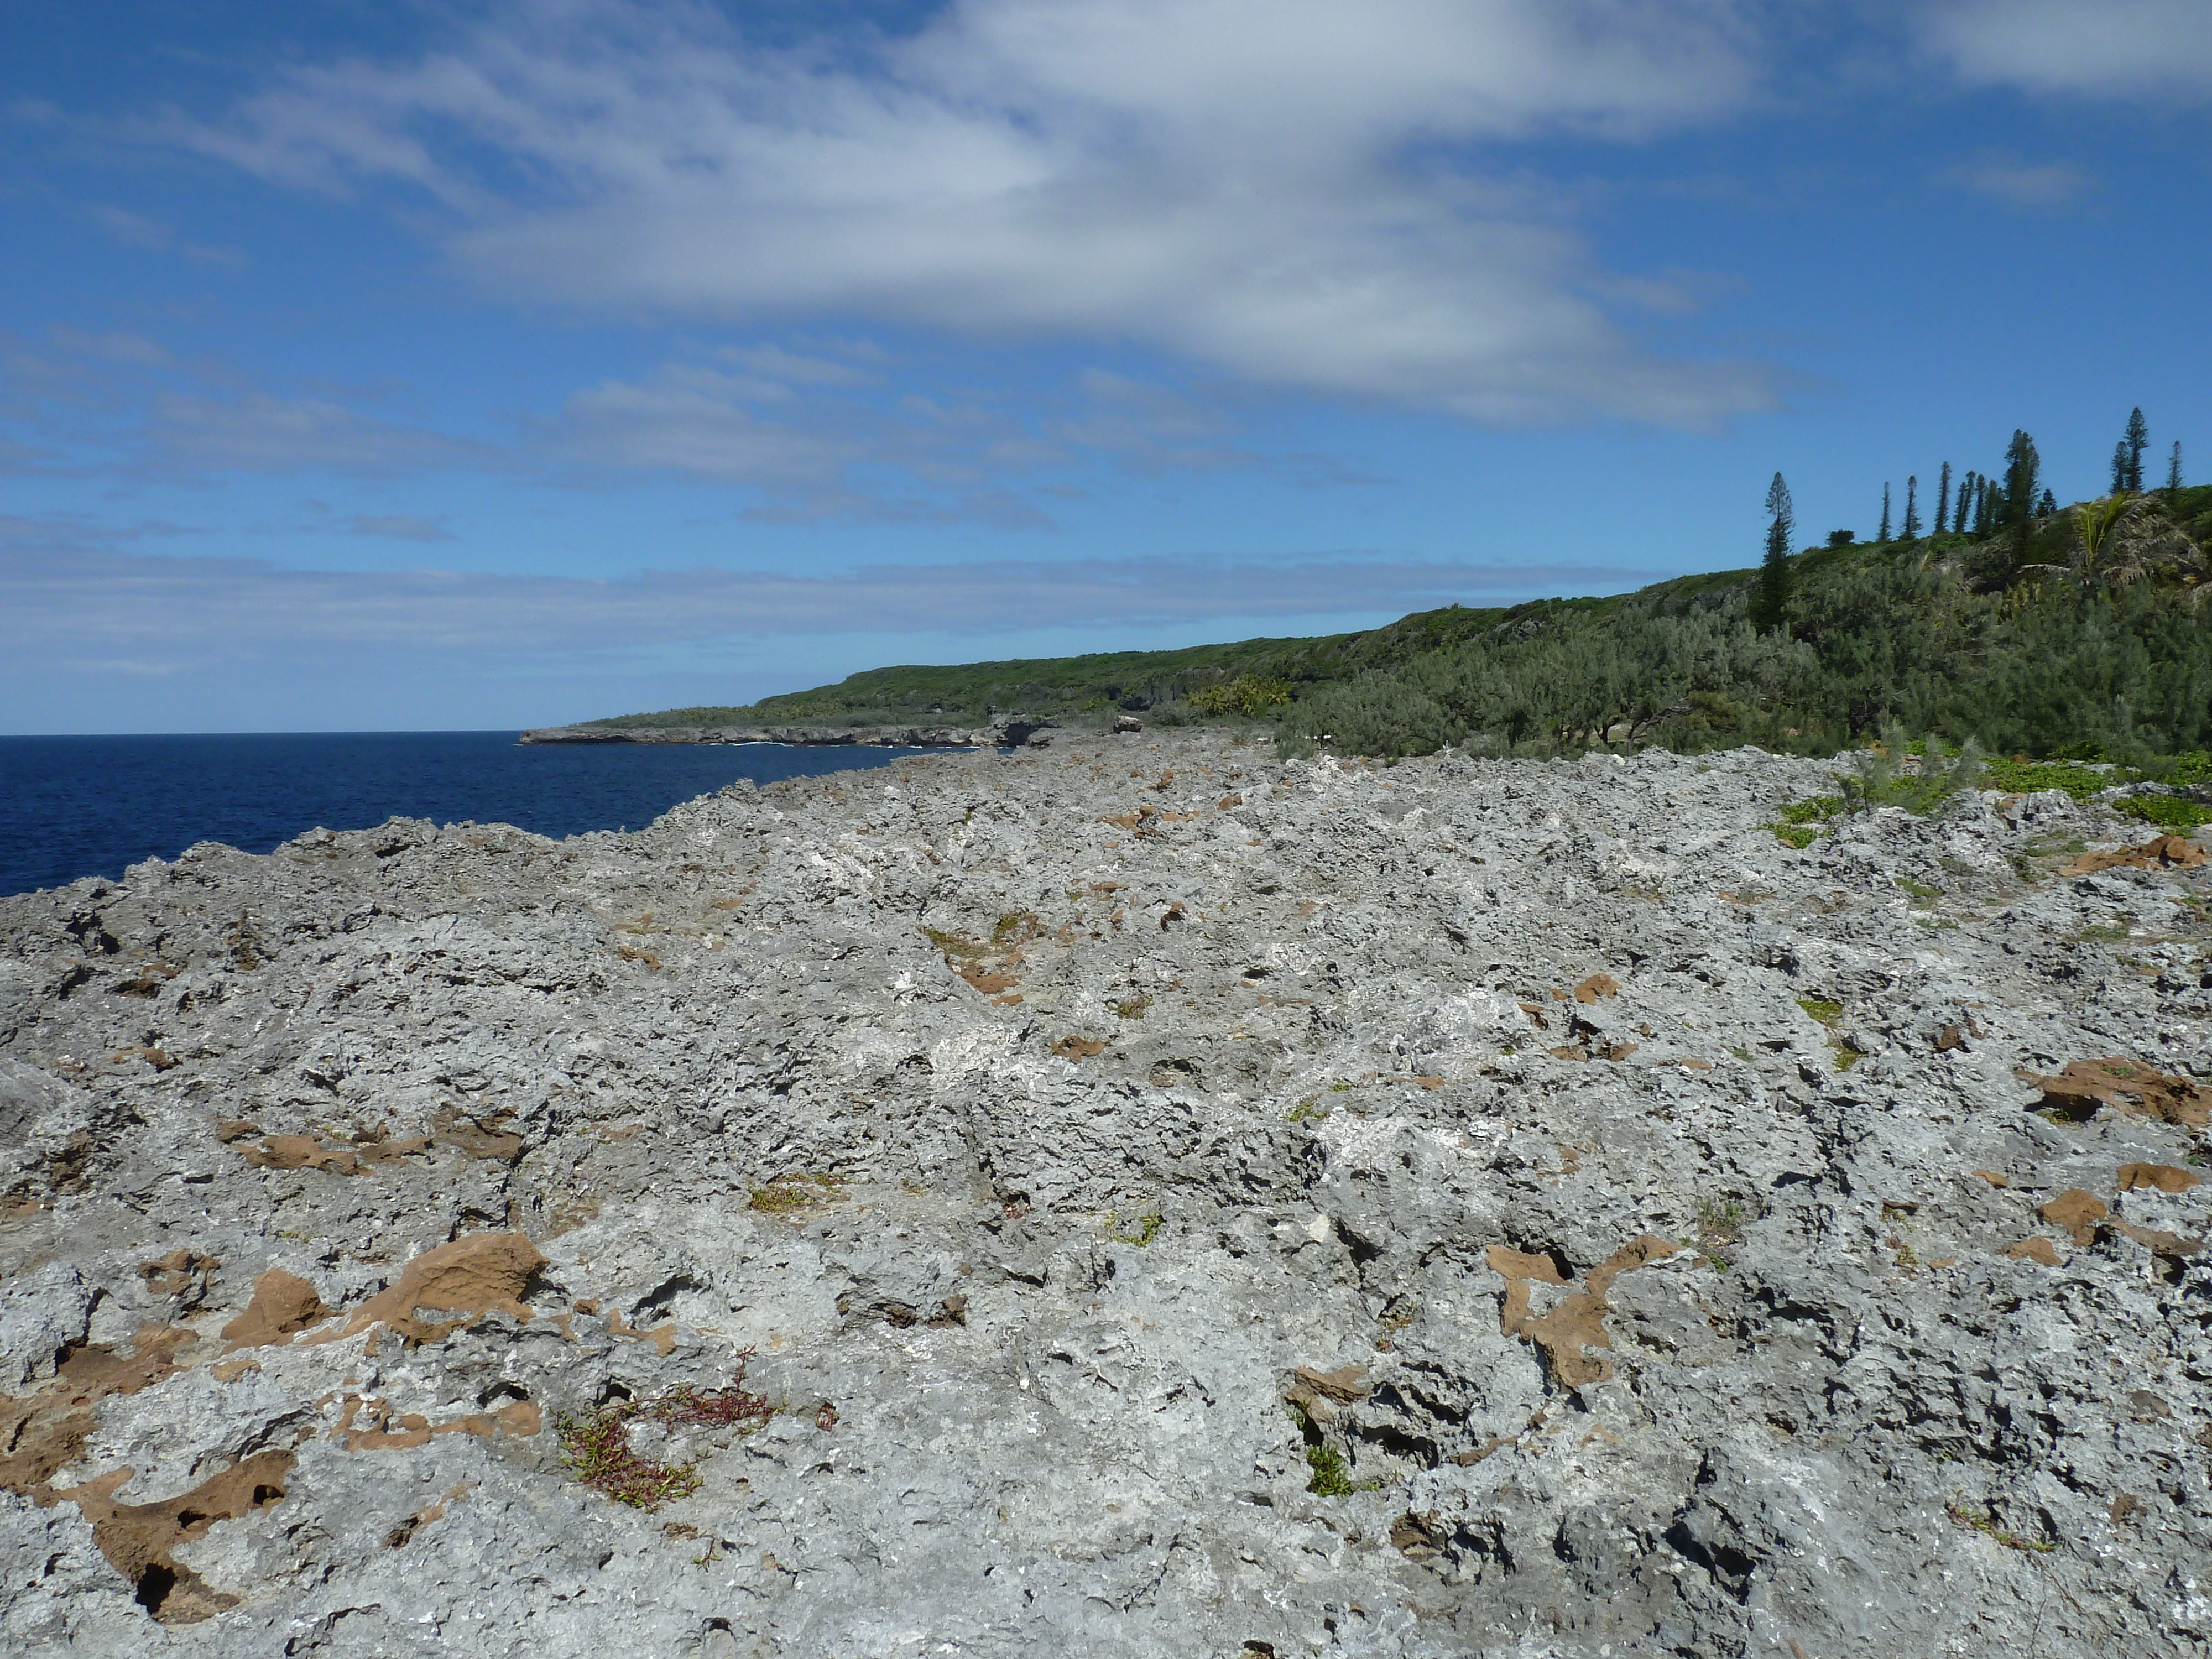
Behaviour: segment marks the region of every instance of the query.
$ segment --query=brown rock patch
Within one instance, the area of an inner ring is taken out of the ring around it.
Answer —
[[[2021,1240],[2008,1248],[2005,1253],[2010,1258],[2036,1261],[2044,1266],[2054,1267],[2060,1266],[2062,1261],[2054,1246],[2047,1237],[2038,1235]]]
[[[642,1328],[627,1325],[618,1310],[610,1310],[606,1317],[609,1334],[651,1344],[663,1358],[672,1352],[677,1332],[676,1323],[672,1320],[660,1327]],[[905,1323],[912,1323],[913,1315],[909,1310]]]
[[[1529,1276],[1508,1275],[1499,1265],[1501,1252],[1493,1247],[1489,1264],[1509,1280],[1501,1317],[1504,1333],[1532,1343],[1542,1353],[1555,1382],[1573,1389],[1612,1376],[1610,1360],[1589,1350],[1610,1348],[1610,1339],[1604,1322],[1610,1285],[1620,1275],[1675,1254],[1683,1247],[1658,1236],[1643,1235],[1617,1250],[1583,1279],[1584,1287],[1540,1317],[1530,1314]],[[1540,1282],[1559,1283],[1554,1266],[1545,1257],[1530,1258],[1519,1252],[1503,1251],[1503,1258],[1510,1266],[1517,1261],[1540,1261],[1553,1277]]]
[[[1103,1052],[1105,1044],[1101,1041],[1070,1035],[1056,1040],[1050,1045],[1051,1052],[1060,1057],[1071,1060],[1079,1060],[1095,1056]]]
[[[2191,1239],[2167,1231],[2148,1229],[2116,1219],[2109,1224],[2107,1231],[2130,1239],[2143,1246],[2154,1255],[2177,1262],[2185,1261],[2203,1254],[2206,1242],[2201,1237]]]
[[[76,1503],[93,1528],[94,1540],[108,1560],[136,1585],[137,1601],[161,1624],[196,1624],[236,1603],[238,1598],[215,1590],[171,1553],[176,1547],[204,1534],[216,1521],[244,1516],[283,1500],[295,1455],[289,1451],[270,1451],[241,1461],[185,1493],[158,1503],[136,1504],[117,1502],[112,1495],[133,1474],[120,1468],[83,1486],[50,1494],[49,1502],[64,1498]]]
[[[330,1314],[311,1284],[281,1268],[271,1268],[258,1277],[249,1307],[223,1327],[222,1335],[230,1343],[232,1351],[243,1347],[283,1345]]]
[[[159,1295],[189,1297],[195,1292],[204,1292],[208,1276],[220,1265],[219,1260],[181,1248],[154,1261],[142,1263],[138,1272],[151,1291]]]
[[[442,1436],[458,1433],[488,1438],[535,1435],[543,1429],[543,1412],[537,1401],[515,1400],[491,1413],[469,1413],[457,1419],[434,1424],[420,1413],[393,1414],[383,1401],[348,1395],[339,1423],[331,1433],[347,1453],[419,1448]]]
[[[2076,1246],[2087,1246],[2094,1241],[2096,1227],[2110,1213],[2105,1203],[2084,1189],[2072,1187],[2039,1206],[2037,1212],[2043,1220],[2068,1231]]]
[[[319,1342],[349,1337],[380,1324],[410,1343],[434,1342],[495,1311],[526,1321],[534,1316],[519,1299],[531,1276],[545,1265],[545,1259],[526,1237],[518,1232],[472,1234],[428,1250],[407,1264],[398,1282],[363,1304],[340,1328],[311,1339]],[[440,1322],[425,1316],[434,1311],[458,1316]]]
[[[2179,1194],[2201,1184],[2201,1178],[2184,1169],[2170,1165],[2141,1163],[2132,1163],[2120,1166],[2117,1173],[2117,1188],[2122,1192],[2147,1188],[2170,1194]]]
[[[2154,837],[2140,846],[2108,851],[2084,853],[2061,873],[2067,875],[2087,874],[2117,867],[2152,868],[2190,868],[2207,863],[2206,853],[2183,836],[2168,835]]]
[[[1486,1251],[1486,1263],[1492,1269],[1510,1280],[1526,1280],[1563,1287],[1571,1281],[1562,1276],[1555,1261],[1549,1255],[1516,1250],[1502,1245],[1492,1245]]]
[[[1600,972],[1588,976],[1572,988],[1575,1001],[1586,1005],[1594,1005],[1601,999],[1616,995],[1622,987],[1608,974]]]
[[[2212,1090],[2185,1078],[2170,1076],[2118,1056],[2103,1060],[2070,1061],[2057,1077],[2021,1073],[2023,1080],[2043,1090],[2042,1109],[2057,1110],[2077,1121],[2086,1121],[2101,1109],[2109,1108],[2185,1127],[2203,1129],[2212,1121]]]
[[[292,1455],[276,1451],[249,1458],[175,1498],[144,1506],[118,1503],[112,1495],[135,1472],[125,1466],[82,1486],[57,1491],[51,1484],[54,1474],[79,1457],[95,1424],[95,1404],[111,1395],[132,1395],[179,1370],[178,1353],[195,1340],[190,1332],[153,1328],[141,1333],[129,1355],[101,1345],[84,1345],[65,1356],[53,1381],[27,1399],[0,1399],[0,1486],[45,1508],[64,1499],[78,1504],[106,1559],[135,1583],[139,1602],[163,1623],[189,1623],[209,1616],[235,1600],[212,1590],[168,1553],[174,1546],[203,1534],[215,1522],[281,1499]]]

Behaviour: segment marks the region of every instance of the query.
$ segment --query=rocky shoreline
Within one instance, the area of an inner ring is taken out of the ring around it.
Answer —
[[[684,726],[666,727],[580,726],[532,729],[520,734],[518,742],[526,744],[771,744],[811,746],[845,745],[926,749],[994,748],[1048,745],[1056,720],[1012,716],[977,728],[902,726]]]
[[[1832,788],[1826,763],[1762,755],[1289,763],[1212,731],[1115,738],[1058,732],[1050,748],[947,754],[699,799],[641,831],[549,841],[496,824],[313,832],[262,858],[215,846],[0,904],[0,1652],[120,1655],[968,1656],[1770,1656],[2200,1655],[2212,1632],[2212,875],[2197,848],[2056,792],[1844,816],[1802,850],[1773,832],[1784,805]]]

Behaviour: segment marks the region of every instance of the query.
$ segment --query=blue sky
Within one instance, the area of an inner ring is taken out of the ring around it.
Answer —
[[[2199,0],[962,0],[954,3],[297,1],[83,0],[0,13],[0,731],[499,727],[788,690],[887,662],[969,659],[1357,629],[1425,606],[1601,591],[1756,560],[1768,477],[1789,477],[1802,534],[1875,530],[1883,483],[1999,463],[2014,426],[2034,434],[2061,497],[2096,494],[2130,407],[2212,477],[2203,294],[2212,260],[2212,9]]]

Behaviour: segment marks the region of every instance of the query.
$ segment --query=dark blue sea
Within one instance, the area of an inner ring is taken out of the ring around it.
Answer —
[[[311,829],[361,830],[397,815],[444,822],[502,822],[552,837],[605,829],[641,828],[673,805],[744,777],[757,783],[883,764],[912,750],[882,747],[749,745],[520,745],[514,732],[0,738],[0,896],[63,884],[88,874],[118,878],[127,865],[151,857],[173,858],[195,842],[211,840],[262,854]]]

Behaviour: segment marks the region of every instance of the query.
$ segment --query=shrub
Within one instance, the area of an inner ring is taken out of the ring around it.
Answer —
[[[1193,692],[1186,700],[1189,708],[1198,714],[1217,716],[1232,714],[1255,719],[1272,708],[1291,703],[1294,696],[1293,687],[1285,679],[1245,672],[1229,681]]]
[[[2212,821],[2212,807],[2181,796],[2154,794],[2130,796],[2118,803],[2119,811],[2169,831],[2188,832]]]

